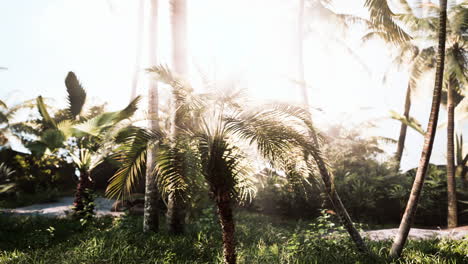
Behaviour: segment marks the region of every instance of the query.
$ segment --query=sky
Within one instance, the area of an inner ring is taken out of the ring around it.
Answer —
[[[88,92],[91,104],[108,102],[109,111],[124,107],[129,100],[137,47],[137,1],[123,0],[0,0],[0,30],[2,41],[0,52],[0,66],[7,67],[7,71],[0,71],[0,98],[12,104],[41,95],[53,99],[53,105],[59,107],[66,106],[64,79],[68,71],[74,71]],[[296,1],[272,0],[188,0],[188,40],[190,72],[189,78],[195,82],[200,71],[215,79],[240,78],[251,96],[263,100],[287,101],[294,103],[302,103],[299,91],[293,82],[296,73],[294,45]],[[362,129],[366,134],[397,138],[400,124],[396,121],[388,119],[390,109],[402,113],[408,75],[404,68],[391,70],[389,82],[382,84],[382,76],[391,66],[392,48],[380,41],[372,41],[363,46],[360,39],[364,32],[360,27],[350,29],[345,36],[339,34],[335,26],[321,23],[319,27],[341,41],[324,40],[323,35],[311,34],[304,41],[304,56],[306,80],[309,87],[309,101],[314,109],[313,113],[318,127],[341,123],[346,126]],[[170,48],[169,5],[167,0],[159,0],[158,55],[160,63],[170,65]],[[433,77],[427,76],[413,101],[412,115],[425,126],[429,115]],[[417,166],[423,141],[422,136],[409,129],[402,165],[403,170]],[[363,0],[335,0],[333,6],[337,12],[348,13],[365,17],[367,13],[363,6]],[[439,129],[431,162],[445,164],[445,129]],[[144,51],[140,65],[138,94],[146,94],[145,88],[149,77],[144,69],[150,66]],[[465,121],[456,128],[458,132],[468,132],[468,127]],[[378,127],[372,128],[364,127],[362,121],[372,120]],[[440,123],[445,122],[446,111],[441,107]],[[148,50],[145,31],[142,48]],[[397,148],[392,145],[384,147],[391,153]],[[149,1],[142,0],[146,2],[146,16]]]

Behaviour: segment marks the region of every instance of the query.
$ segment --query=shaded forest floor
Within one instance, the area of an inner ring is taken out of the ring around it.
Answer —
[[[0,209],[0,213],[2,212],[10,214],[29,215],[35,215],[51,217],[65,217],[70,213],[74,198],[72,195],[60,198],[55,202],[36,204],[13,209]],[[451,229],[432,229],[412,228],[410,231],[409,237],[413,239],[431,239],[435,238],[444,239],[455,239],[459,240],[468,236],[468,226]],[[375,230],[366,228],[367,231],[361,231],[362,235],[372,240],[391,240],[396,236],[398,229],[396,228],[380,229]],[[115,200],[103,198],[97,198],[94,202],[96,207],[95,210],[97,216],[104,216],[108,215],[115,216],[119,216],[124,213],[118,212],[111,212],[112,206]]]
[[[102,217],[84,226],[80,222],[65,218],[61,219],[36,216],[19,216],[0,214],[0,263],[166,263],[221,263],[221,236],[216,218],[212,210],[207,210],[188,226],[186,235],[173,237],[167,234],[164,222],[162,233],[147,235],[141,234],[141,217],[125,216],[120,218]],[[346,234],[338,229],[332,236],[323,237],[336,227],[326,219],[319,219],[313,222],[287,220],[253,213],[240,212],[236,214],[237,226],[238,255],[239,263],[390,263],[468,263],[468,238],[458,240],[440,239],[416,240],[410,241],[404,251],[402,259],[393,261],[387,256],[391,241],[368,241],[373,256],[362,256],[356,253]]]

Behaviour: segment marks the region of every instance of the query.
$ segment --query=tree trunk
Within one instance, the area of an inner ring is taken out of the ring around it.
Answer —
[[[226,264],[236,264],[235,239],[234,235],[235,231],[235,226],[233,216],[232,204],[231,199],[228,193],[224,193],[221,197],[217,197],[216,201],[220,222],[222,229],[223,248],[224,262]]]
[[[88,214],[94,214],[94,207],[90,203],[92,202],[91,189],[92,187],[90,179],[90,172],[87,170],[80,170],[80,176],[77,188],[75,195],[75,198],[73,206],[74,213],[76,217],[81,218],[85,217]]]
[[[303,46],[304,32],[303,28],[304,24],[304,0],[299,0],[298,12],[297,31],[297,65],[298,83],[301,94],[303,101],[304,107],[305,105],[308,111],[310,106],[309,104],[307,88],[304,71],[303,52]]]
[[[169,195],[168,199],[167,212],[167,216],[169,231],[173,234],[183,234],[184,232],[185,208],[185,204],[181,193],[175,192]]]
[[[141,0],[139,2],[137,18],[138,20],[137,25],[136,48],[136,54],[134,71],[132,80],[132,84],[130,100],[131,102],[136,96],[137,89],[138,83],[138,79],[139,73],[141,69],[141,55],[142,51],[141,48],[143,36],[144,26],[144,5],[145,1]]]
[[[313,152],[312,155],[317,164],[322,179],[324,183],[327,195],[331,203],[339,217],[343,225],[349,234],[356,246],[359,251],[364,253],[368,251],[366,246],[361,236],[358,231],[355,227],[349,215],[333,185],[331,176],[326,166],[325,162],[322,158],[318,153]],[[316,143],[317,141],[315,135],[313,138]]]
[[[172,57],[174,70],[179,76],[186,77],[187,71],[187,5],[186,0],[171,0],[171,6],[172,10],[171,15],[172,37]],[[184,232],[185,208],[186,203],[184,201],[181,194],[174,193],[169,195],[168,200],[168,205],[167,218],[170,232],[174,234],[179,234]],[[179,106],[180,104],[174,93],[173,96],[173,108],[174,106],[173,115],[174,113],[171,130],[172,130],[171,135],[172,140],[177,140],[180,128],[181,128],[180,118],[178,113]]]
[[[390,253],[391,257],[399,257],[401,254],[409,233],[413,221],[424,182],[431,154],[437,126],[440,105],[444,68],[445,51],[447,8],[447,0],[440,0],[439,28],[438,51],[437,61],[437,65],[433,97],[430,115],[426,134],[425,135],[424,143],[417,171],[406,209],[401,221],[398,233],[392,246]]]
[[[147,154],[147,167],[145,181],[145,201],[144,206],[143,229],[144,233],[150,231],[157,232],[159,228],[159,207],[158,209],[159,194],[156,183],[156,179],[152,174],[155,164],[155,155],[157,151],[153,148],[149,148]],[[157,41],[157,30],[158,4],[158,0],[152,0],[150,9],[149,46],[149,53],[150,65],[156,65],[157,61],[156,51]],[[158,91],[157,82],[153,80],[150,80],[148,91],[148,104],[149,126],[150,129],[155,130],[159,129],[158,100]]]
[[[448,211],[447,220],[448,228],[453,228],[458,226],[457,202],[456,193],[455,169],[454,156],[454,110],[453,93],[453,89],[449,82],[447,87],[448,91],[447,106],[448,119],[447,124],[447,184],[448,206]]]
[[[332,178],[326,166],[326,163],[318,153],[312,153],[313,157],[319,168],[320,173],[326,189],[326,192],[331,204],[334,208],[340,218],[343,225],[356,245],[357,249],[361,252],[367,252],[367,249],[358,231],[355,227],[337,192],[333,187]],[[308,111],[310,107],[308,98],[307,87],[304,74],[303,53],[303,38],[304,34],[303,30],[304,0],[299,0],[297,31],[297,62],[298,80],[301,91],[304,106],[305,106]],[[317,137],[313,131],[310,131],[309,134],[313,141],[314,145],[318,148],[319,146]],[[312,117],[310,117],[310,122],[312,122]]]
[[[184,77],[187,73],[187,5],[186,0],[171,0],[171,6],[172,10],[171,14],[172,36],[172,43],[173,47],[172,52],[172,57],[174,69],[176,73]]]
[[[399,169],[404,149],[406,136],[407,132],[407,125],[402,122],[401,124],[399,137],[397,145],[397,150],[395,154],[395,160],[397,164],[398,169]],[[404,118],[405,116],[408,120],[409,118],[409,114],[411,106],[411,88],[409,83],[408,83],[405,100],[404,111]]]

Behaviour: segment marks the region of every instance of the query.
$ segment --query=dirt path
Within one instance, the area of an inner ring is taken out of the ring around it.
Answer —
[[[64,217],[71,211],[71,207],[73,203],[74,197],[62,197],[57,202],[33,205],[14,209],[0,209],[0,212],[16,214],[35,215],[39,215],[51,217]],[[451,229],[438,230],[426,229],[412,228],[409,235],[410,239],[447,238],[460,240],[461,239],[468,239],[468,226]],[[396,236],[398,229],[394,228],[392,229],[386,229],[366,231],[362,233],[363,236],[373,240],[392,240]],[[98,216],[110,215],[117,216],[121,215],[123,213],[110,211],[115,200],[101,198],[97,198],[95,201],[96,206],[95,211]]]
[[[413,228],[410,230],[409,237],[411,239],[421,239],[442,238],[446,238],[459,240],[464,239],[468,239],[468,226],[463,226],[465,227],[461,227],[449,229],[438,229],[440,230],[426,229]],[[398,228],[391,229],[387,229],[375,230],[363,232],[363,236],[370,238],[372,240],[389,240],[387,239],[393,240],[398,232]]]
[[[62,197],[56,202],[51,203],[37,204],[29,206],[19,208],[11,209],[0,209],[0,212],[17,214],[34,215],[39,215],[51,217],[63,217],[71,212],[71,208],[73,204],[74,197]],[[95,204],[95,211],[97,216],[111,215],[118,216],[122,214],[118,212],[111,212],[112,205],[116,201],[110,199],[100,198],[96,198],[94,202]]]

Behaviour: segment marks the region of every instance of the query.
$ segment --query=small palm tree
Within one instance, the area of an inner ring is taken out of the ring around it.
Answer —
[[[247,157],[254,154],[243,150],[249,145],[257,149],[256,153],[271,164],[283,164],[284,156],[295,148],[298,148],[325,164],[317,145],[308,140],[301,131],[301,122],[310,125],[309,130],[315,131],[310,124],[307,112],[300,108],[292,108],[270,105],[260,108],[243,107],[236,101],[238,93],[206,96],[202,100],[191,93],[191,88],[184,82],[173,75],[166,67],[153,67],[150,71],[156,73],[159,79],[172,87],[180,100],[179,114],[180,124],[184,124],[176,139],[168,139],[163,132],[158,131],[156,136],[150,136],[153,132],[141,131],[130,136],[125,141],[129,145],[122,145],[122,151],[118,154],[121,159],[126,160],[126,165],[112,179],[108,188],[108,195],[122,195],[131,191],[131,187],[142,172],[142,168],[146,165],[143,156],[149,143],[158,145],[159,150],[156,157],[153,174],[157,180],[159,188],[166,195],[175,195],[176,199],[186,200],[184,194],[195,175],[202,175],[208,184],[211,196],[216,205],[223,233],[224,261],[228,263],[236,263],[234,230],[233,205],[238,201],[250,197],[255,189],[248,179],[252,172]],[[350,220],[335,191],[327,190],[342,216]],[[322,172],[326,174],[325,180],[329,183],[331,178],[327,168],[322,168]]]
[[[109,154],[110,150],[108,143],[116,132],[117,124],[133,115],[137,108],[139,97],[135,98],[127,107],[122,110],[114,112],[104,112],[89,119],[84,113],[84,106],[86,99],[86,93],[73,72],[69,72],[65,80],[65,84],[68,92],[68,100],[69,104],[66,110],[67,115],[66,118],[59,122],[52,118],[41,96],[37,97],[37,106],[42,119],[41,119],[43,130],[36,141],[26,145],[34,155],[39,155],[54,154],[60,149],[67,149],[79,172],[79,181],[75,197],[74,206],[74,210],[78,217],[82,217],[89,213],[93,213],[93,208],[89,206],[92,200],[90,193],[92,185],[91,174],[91,170],[99,164],[105,156]]]

